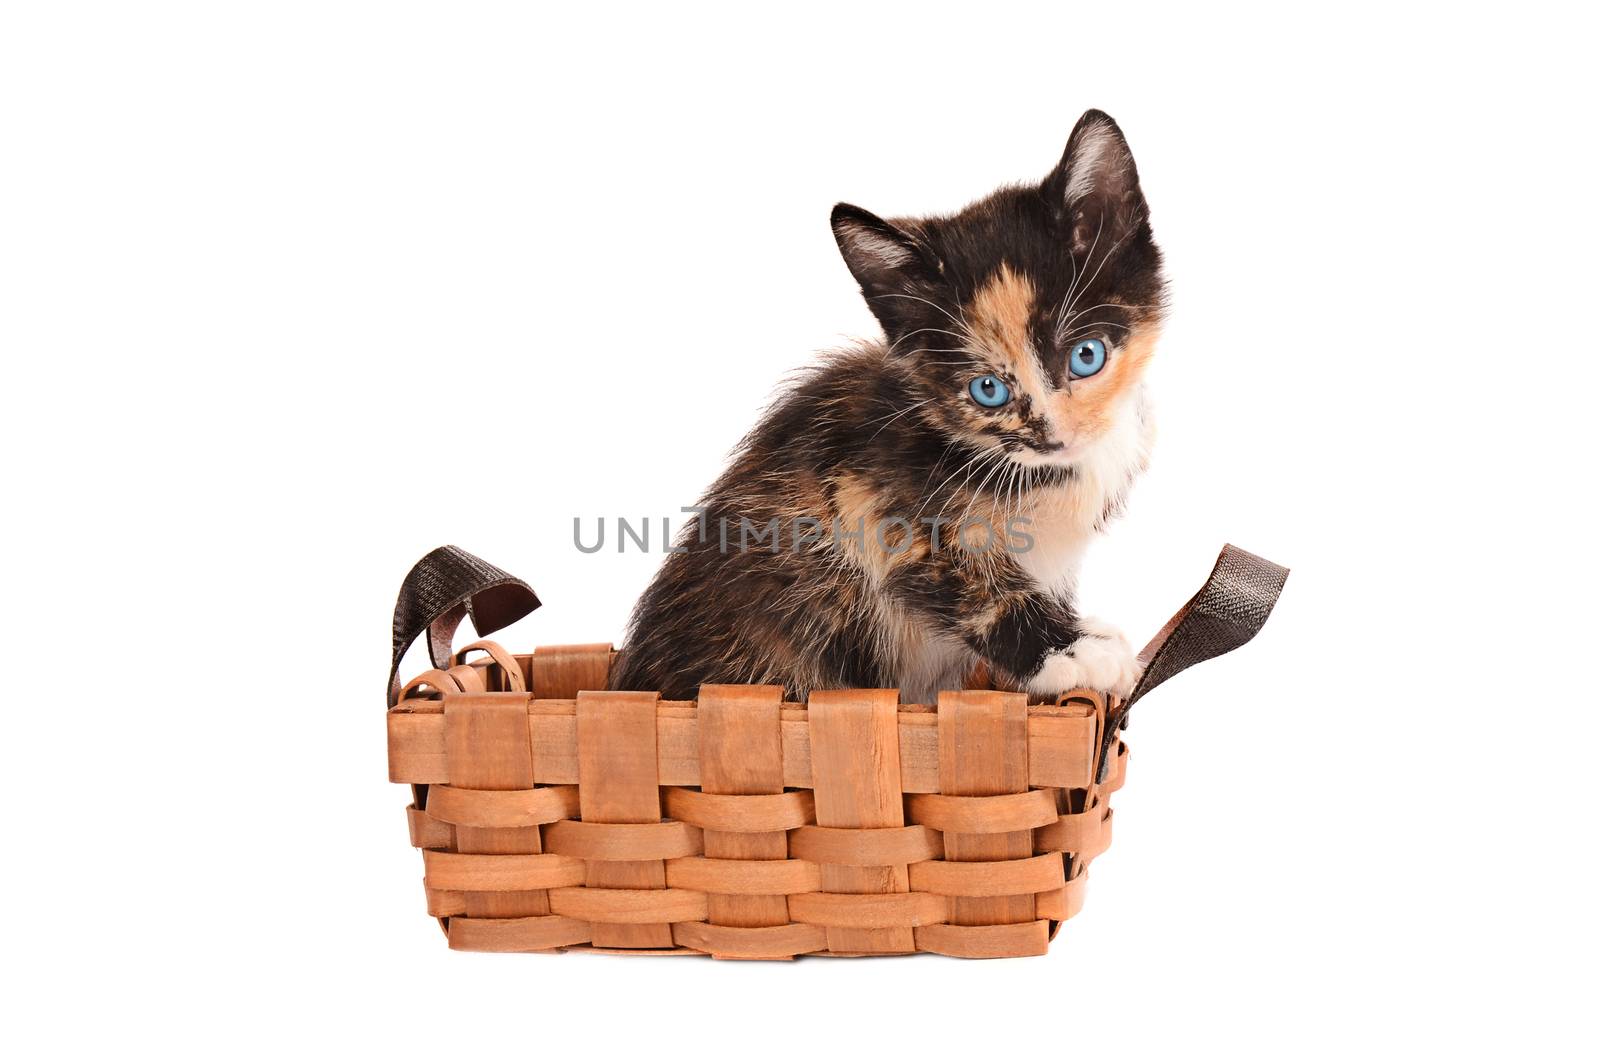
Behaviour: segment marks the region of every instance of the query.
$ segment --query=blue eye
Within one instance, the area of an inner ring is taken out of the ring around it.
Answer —
[[[1072,377],[1079,378],[1091,376],[1101,371],[1106,361],[1106,348],[1100,339],[1087,339],[1077,343],[1072,349],[1069,358],[1069,370]]]
[[[969,393],[979,405],[988,408],[997,408],[1007,403],[1010,398],[1009,389],[1005,383],[991,373],[974,379],[969,386]]]

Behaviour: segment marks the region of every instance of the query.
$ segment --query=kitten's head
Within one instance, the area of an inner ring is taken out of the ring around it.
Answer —
[[[1133,411],[1133,401],[1159,329],[1163,296],[1160,253],[1153,241],[1134,160],[1118,125],[1106,114],[1091,109],[1079,121],[1056,168],[1039,184],[1005,188],[950,217],[885,220],[848,203],[835,206],[831,220],[842,254],[888,338],[890,355],[905,366],[927,403],[917,414],[947,433],[978,447],[1000,447],[1028,465],[1068,465]]]

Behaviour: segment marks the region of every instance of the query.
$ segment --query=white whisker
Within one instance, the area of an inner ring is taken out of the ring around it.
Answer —
[[[930,403],[937,399],[929,398],[911,405],[891,415],[867,441],[872,441],[897,419]],[[877,421],[867,421],[863,426],[870,426]]]

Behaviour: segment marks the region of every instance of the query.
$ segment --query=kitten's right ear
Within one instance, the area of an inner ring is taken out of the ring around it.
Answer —
[[[842,255],[850,271],[859,284],[870,308],[888,331],[891,324],[912,314],[912,303],[925,296],[924,290],[935,282],[937,271],[926,252],[911,235],[872,213],[847,203],[839,203],[832,210],[831,225]]]

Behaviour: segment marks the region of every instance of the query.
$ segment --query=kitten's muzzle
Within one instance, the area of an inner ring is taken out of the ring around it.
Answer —
[[[1045,467],[1062,466],[1070,464],[1076,455],[1071,447],[1063,441],[1054,440],[1047,442],[1024,441],[1013,451],[1014,458],[1025,465]]]

